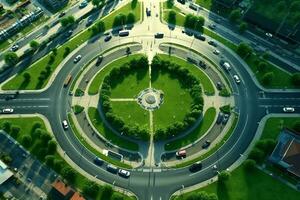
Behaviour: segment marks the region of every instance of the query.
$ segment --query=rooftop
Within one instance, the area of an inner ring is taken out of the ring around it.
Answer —
[[[2,184],[7,180],[14,174],[8,169],[6,164],[0,160],[0,185]]]

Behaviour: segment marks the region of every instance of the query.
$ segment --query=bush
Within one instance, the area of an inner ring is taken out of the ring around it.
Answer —
[[[244,59],[251,55],[253,50],[252,50],[251,46],[245,43],[240,43],[237,48],[237,50],[236,50],[238,55]]]
[[[47,147],[48,149],[48,154],[54,154],[56,152],[57,146],[56,142],[54,140],[50,140],[48,143]]]
[[[137,5],[138,0],[132,0],[131,3],[131,9],[135,9]]]
[[[231,107],[229,103],[228,105],[227,105],[220,107],[220,109],[223,113],[228,114],[230,114],[231,110]]]
[[[176,25],[176,12],[172,10],[171,10],[168,15],[168,23],[171,24]]]
[[[256,147],[254,147],[250,153],[249,152],[248,159],[250,159],[254,160],[258,163],[260,163],[264,160],[265,156],[264,152],[258,148]]]
[[[218,176],[218,180],[220,183],[224,183],[229,180],[230,176],[230,173],[227,171],[223,171],[219,173]]]
[[[18,136],[20,131],[20,127],[18,126],[13,125],[11,128],[11,136],[16,139]]]
[[[238,9],[234,9],[236,10],[232,10],[229,16],[229,20],[232,22],[238,22],[241,18],[241,11]]]
[[[110,199],[113,193],[113,190],[111,186],[107,185],[105,185],[102,190],[102,196],[101,194],[102,199]]]
[[[300,73],[294,73],[292,76],[292,83],[296,86],[300,86]]]
[[[7,121],[4,121],[2,125],[2,129],[7,133],[10,133],[11,129],[11,125],[12,127],[11,122]]]
[[[85,108],[79,105],[75,105],[73,108],[74,114],[78,114],[82,112],[84,109]]]
[[[68,166],[64,166],[66,167],[62,168],[61,173],[62,177],[66,179],[66,180],[70,182],[74,182],[75,178],[76,178],[76,174],[74,170],[70,167]]]
[[[260,62],[259,63],[257,67],[257,70],[260,72],[266,72],[268,69],[268,64],[266,62],[262,61]]]
[[[111,200],[124,200],[124,198],[121,194],[115,193],[114,192],[111,198]]]
[[[4,59],[5,63],[9,66],[13,66],[17,64],[19,60],[19,59],[16,53],[8,51],[8,52],[4,54]]]
[[[296,121],[295,121],[293,125],[293,128],[292,129],[297,132],[300,133],[300,120]]]
[[[50,167],[53,167],[55,158],[53,155],[47,155],[45,158],[45,164]]]
[[[262,77],[262,83],[265,85],[269,85],[272,81],[274,78],[274,73],[272,72],[269,72],[265,73]]]
[[[256,165],[256,161],[252,159],[247,159],[244,163],[244,168],[249,171],[250,171],[254,170]]]
[[[85,183],[82,189],[83,195],[88,196],[92,198],[98,197],[97,196],[99,191],[99,187],[95,182],[89,181]]]
[[[22,145],[26,148],[30,147],[32,143],[32,139],[30,135],[23,135],[21,139],[21,141]]]

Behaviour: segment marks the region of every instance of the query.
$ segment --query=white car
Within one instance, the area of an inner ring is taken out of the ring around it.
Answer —
[[[66,130],[68,129],[68,124],[66,120],[63,120],[62,123],[63,129]]]
[[[122,169],[119,169],[119,170],[118,174],[123,177],[128,178],[130,176],[130,172],[126,170]]]
[[[11,47],[11,51],[15,51],[14,52],[18,50],[19,49],[19,45],[15,44]]]
[[[212,52],[216,55],[219,55],[220,53],[220,51],[216,49]]]
[[[74,63],[76,63],[80,61],[82,57],[81,55],[77,55],[74,59]]]
[[[227,62],[225,62],[221,65],[225,68],[224,69],[228,71],[231,70],[231,67],[229,63]]]
[[[285,112],[290,113],[295,111],[296,110],[292,107],[284,107],[283,110]]]
[[[272,38],[274,36],[270,33],[266,33],[265,35],[270,38]]]
[[[10,114],[14,112],[15,111],[11,108],[4,108],[2,111],[3,114]]]
[[[240,82],[241,82],[239,77],[237,76],[239,75],[233,75],[233,78],[238,85]]]

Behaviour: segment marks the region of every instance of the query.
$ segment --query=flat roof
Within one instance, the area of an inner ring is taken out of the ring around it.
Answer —
[[[8,169],[6,164],[0,160],[0,185],[4,183],[6,181],[12,176],[13,176],[13,173]]]

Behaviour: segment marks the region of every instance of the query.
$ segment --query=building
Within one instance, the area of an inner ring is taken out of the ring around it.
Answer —
[[[40,0],[41,2],[49,6],[51,6],[49,7],[53,10],[57,10],[65,6],[68,2],[68,0]]]
[[[66,184],[62,181],[58,179],[52,184],[52,188],[49,194],[49,197],[53,200],[85,200],[85,199],[82,195],[77,192],[72,188]]]
[[[279,135],[277,144],[274,150],[269,158],[269,162],[270,161],[276,165],[299,178],[300,178],[300,133],[295,132],[288,129],[283,129]]]
[[[0,160],[0,186],[9,179],[13,176],[13,174],[8,168],[6,164]]]

